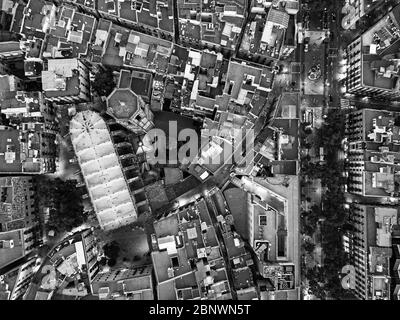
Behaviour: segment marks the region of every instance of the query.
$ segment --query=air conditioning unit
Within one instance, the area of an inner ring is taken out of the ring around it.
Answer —
[[[10,249],[14,248],[14,240],[10,239],[12,240],[4,240],[0,241],[0,248],[5,249]]]

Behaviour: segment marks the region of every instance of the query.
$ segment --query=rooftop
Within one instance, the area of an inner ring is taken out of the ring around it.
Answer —
[[[96,23],[95,17],[78,12],[73,8],[64,5],[59,10],[57,17],[57,19],[54,24],[50,26],[49,32],[49,36],[47,40],[47,46],[44,50],[43,55],[45,57],[59,58],[68,57],[81,58],[88,55],[88,47],[91,41]]]
[[[266,15],[263,7],[258,14],[251,14],[250,23],[248,23],[240,45],[240,50],[247,54],[249,53],[257,56],[261,56],[275,60],[279,59],[282,47],[285,40],[286,32],[290,24],[289,23],[292,17],[283,9],[278,9],[270,7]],[[287,31],[291,33],[292,29]]]
[[[230,95],[235,102],[243,105],[249,92],[255,92],[256,89],[264,91],[269,91],[270,87],[272,84],[272,72],[266,67],[262,68],[258,66],[243,62],[231,60],[229,64],[224,91],[224,93]]]
[[[97,27],[94,33],[92,46],[91,49],[91,60],[96,63],[100,63],[102,57],[105,52],[107,44],[107,40],[112,26],[112,22],[101,18],[98,21]]]
[[[107,103],[108,107],[112,109],[112,112],[115,117],[128,120],[134,115],[138,108],[138,98],[136,94],[130,89],[126,88],[127,89],[115,89],[110,95],[107,99]]]
[[[120,269],[104,273],[99,273],[93,280],[91,284],[92,286],[93,294],[100,296],[100,299],[106,299],[115,298],[123,296],[135,300],[153,300],[152,278],[151,274],[152,266],[145,266],[141,267],[137,267],[132,269]]]
[[[69,0],[66,2],[70,1],[70,2],[85,6],[89,8],[93,8],[94,10],[95,6],[96,0]]]
[[[191,299],[200,296],[206,298],[215,298],[215,293],[212,288],[219,283],[227,283],[227,278],[226,273],[217,273],[209,268],[212,265],[217,265],[220,272],[224,267],[224,263],[220,250],[214,227],[212,225],[204,198],[198,202],[190,204],[184,208],[180,208],[176,213],[172,213],[167,217],[155,222],[154,227],[158,245],[158,251],[152,251],[152,258],[158,286],[159,298],[177,299],[176,295],[171,292],[171,288],[178,289],[178,298]],[[221,298],[226,296],[230,289],[224,285],[224,289],[216,295]],[[188,288],[193,288],[190,292],[184,291]]]
[[[56,18],[56,14],[57,8],[52,2],[48,2],[43,0],[29,0],[25,10],[23,11],[24,15],[20,33],[24,34],[27,38],[31,38],[35,37],[40,39],[44,39],[45,35],[49,30],[50,26],[54,25]]]
[[[3,53],[9,53],[17,51],[21,51],[20,44],[19,42],[15,41],[7,41],[3,42],[0,42],[0,55]]]
[[[1,195],[0,206],[0,232],[16,230],[24,228],[27,224],[28,216],[29,211],[25,208],[33,205],[33,197],[29,189],[32,187],[30,177],[1,177],[0,180]]]
[[[84,111],[79,113],[71,120],[70,129],[72,142],[87,186],[90,197],[98,218],[101,227],[105,230],[112,230],[131,223],[135,221],[137,217],[137,212],[126,181],[119,161],[114,148],[111,137],[105,122],[98,114],[91,111]]]
[[[119,66],[120,67],[124,65],[139,68],[145,70],[154,70],[161,73],[165,73],[167,71],[169,56],[172,49],[172,43],[168,41],[157,38],[125,28],[113,24],[109,34],[107,42],[108,44],[102,59],[102,62],[107,65]]]
[[[182,37],[191,42],[196,42],[200,41],[214,45],[218,45],[232,50],[234,49],[242,27],[243,27],[246,4],[246,0],[218,0],[214,2],[205,3],[200,1],[187,1],[179,0],[177,6],[180,28],[180,33]]]
[[[24,124],[24,128],[19,130],[10,127],[0,126],[0,172],[7,173],[38,173],[43,171],[47,171],[48,168],[44,162],[44,157],[42,154],[43,147],[42,142],[42,136],[43,124],[39,123]]]
[[[387,50],[395,43],[399,40],[400,36],[400,6],[396,6],[395,8],[381,19],[361,36],[363,46],[373,46],[374,50],[379,54],[387,54]]]
[[[388,91],[397,91],[400,85],[398,80],[399,74],[399,64],[395,58],[400,47],[400,6],[397,6],[381,19],[372,27],[361,35],[361,39],[362,75],[362,84],[367,87],[373,87]]]
[[[141,0],[134,2],[124,0],[120,1],[114,0],[109,1],[105,0],[98,0],[98,10],[112,16],[118,17],[130,23],[138,24],[144,27],[148,27],[158,29],[162,32],[165,32],[169,34],[173,34],[173,23],[172,0],[163,0],[155,2],[148,2]]]
[[[15,230],[11,231],[5,232],[0,232],[0,269],[15,261],[24,256],[23,232],[23,230]],[[12,242],[12,245],[9,246],[5,243],[9,243]]]
[[[72,58],[74,59],[47,59],[47,69],[42,72],[42,84],[46,97],[52,97],[65,96],[78,95],[80,91],[79,82],[79,64],[78,59]]]

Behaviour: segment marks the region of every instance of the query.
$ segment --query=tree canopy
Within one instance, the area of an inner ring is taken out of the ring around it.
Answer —
[[[108,265],[111,267],[115,265],[117,260],[119,256],[120,251],[120,247],[118,243],[119,242],[113,241],[104,245],[103,249],[104,251],[104,253],[108,260]]]
[[[324,188],[320,206],[314,206],[308,211],[302,213],[302,231],[311,237],[317,229],[317,224],[319,224],[322,238],[323,266],[317,268],[306,272],[306,276],[309,282],[311,292],[321,299],[325,299],[327,295],[339,299],[344,296],[345,292],[341,285],[340,276],[341,269],[348,261],[348,257],[344,250],[342,241],[345,230],[352,229],[349,220],[351,210],[345,208],[344,190],[343,186],[346,182],[342,175],[344,166],[343,162],[338,159],[337,152],[342,149],[342,142],[344,135],[344,117],[342,112],[335,109],[329,111],[324,123],[321,128],[316,130],[314,142],[316,148],[323,147],[325,152],[325,162],[312,163],[305,157],[302,158],[302,174],[312,179],[321,179],[321,183]],[[307,242],[304,247],[308,252],[314,249]]]
[[[37,187],[37,191],[40,196],[40,204],[44,206],[49,206],[51,209],[49,219],[47,223],[48,229],[54,229],[58,232],[72,231],[70,230],[81,225],[86,221],[87,217],[84,213],[81,197],[76,186],[76,181],[72,180],[64,181],[58,178],[53,180],[48,179],[44,179],[39,182]]]
[[[109,96],[112,92],[116,86],[114,79],[113,70],[109,68],[108,67],[105,71],[101,70],[98,71],[95,75],[95,79],[93,83],[92,84],[92,89],[100,96]]]

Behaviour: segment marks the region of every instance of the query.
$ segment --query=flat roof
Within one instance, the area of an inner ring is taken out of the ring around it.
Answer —
[[[111,109],[112,113],[117,119],[121,119],[126,120],[130,119],[138,109],[138,98],[136,94],[129,88],[123,89],[115,89],[107,98],[107,106]]]
[[[363,60],[362,75],[363,85],[383,89],[390,90],[394,90],[398,85],[398,79],[393,76],[389,77],[385,77],[377,75],[374,68],[378,67],[378,63],[382,67],[387,67],[393,64],[387,60],[380,60],[380,58],[375,55],[363,55]]]
[[[16,41],[9,41],[5,42],[0,42],[0,53],[6,52],[4,53],[16,51],[21,51],[20,47],[20,43]]]
[[[0,172],[4,172],[4,173],[8,172],[13,173],[22,172],[22,163],[20,151],[21,150],[20,145],[19,134],[19,130],[9,128],[5,129],[0,128]],[[7,155],[7,151],[14,153],[13,160],[6,160]]]
[[[206,206],[205,200],[203,199],[193,203],[175,213],[172,213],[168,216],[155,222],[154,227],[156,236],[160,246],[160,240],[167,250],[159,251],[153,251],[151,255],[158,285],[158,289],[159,298],[169,297],[171,299],[175,299],[175,289],[196,288],[205,276],[205,270],[202,266],[204,259],[217,263],[223,260],[219,251],[219,243]],[[189,298],[195,293],[183,292],[179,293]],[[203,258],[198,258],[201,253],[206,254]],[[197,269],[192,265],[196,261]],[[174,264],[173,260],[177,260],[178,264]],[[220,273],[216,277],[221,278]],[[210,252],[205,253],[209,248]],[[220,267],[224,268],[223,263]]]
[[[73,58],[71,59],[48,59],[48,66],[47,70],[42,70],[42,82],[44,94],[48,97],[69,96],[74,95],[78,95],[80,91],[79,74],[77,74],[78,65],[78,59]],[[65,89],[60,89],[55,86],[56,78],[62,77],[66,84]]]
[[[49,55],[53,56],[52,48],[62,48],[71,50],[72,56],[78,58],[87,54],[88,50],[88,45],[91,40],[96,22],[95,17],[87,15],[69,7],[63,6],[58,13],[58,23],[50,27],[49,39],[45,53]],[[74,25],[74,30],[67,29],[67,25],[71,23]]]
[[[130,269],[123,269],[115,270],[105,273],[100,273],[96,275],[92,282],[92,288],[94,294],[99,294],[99,291],[104,288],[108,288],[111,294],[115,292],[121,292],[123,291],[128,293],[133,292],[142,292],[143,297],[152,299],[152,284],[151,267],[147,266],[137,267]]]
[[[20,258],[24,256],[23,239],[23,235],[22,230],[14,230],[7,232],[0,232],[0,241],[5,240],[13,240],[14,244],[14,248],[0,248],[0,269],[15,261]]]

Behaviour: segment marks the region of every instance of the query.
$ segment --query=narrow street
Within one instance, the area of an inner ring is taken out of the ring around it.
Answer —
[[[244,23],[238,38],[237,44],[235,48],[234,56],[236,57],[238,54],[239,49],[242,41],[245,30],[246,30],[245,26],[247,26],[250,22],[250,17],[251,7],[252,1],[247,1],[247,10],[246,8],[247,15],[246,15]]]
[[[174,17],[173,16],[174,24],[174,41],[176,44],[180,44],[179,27],[179,21],[177,5],[177,0],[172,0],[173,5]]]

